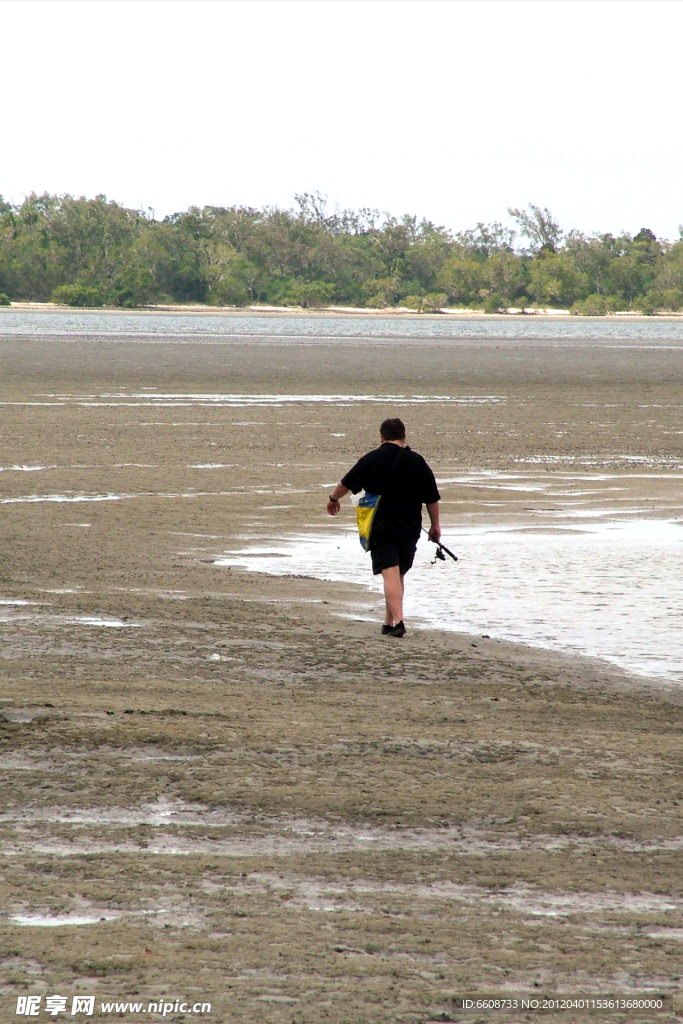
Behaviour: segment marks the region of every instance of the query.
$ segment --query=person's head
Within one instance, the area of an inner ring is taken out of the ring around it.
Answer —
[[[380,434],[382,442],[401,441],[405,441],[406,435],[405,426],[400,418],[390,418],[383,421],[380,427]]]

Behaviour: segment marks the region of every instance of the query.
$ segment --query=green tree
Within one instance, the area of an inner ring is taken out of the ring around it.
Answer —
[[[416,310],[422,313],[434,313],[441,312],[447,300],[447,293],[429,293],[425,295],[415,296],[407,296],[404,300],[404,304],[407,308]]]
[[[301,282],[296,284],[294,292],[297,301],[296,305],[300,305],[304,308],[320,308],[329,305],[334,294],[334,284],[323,281],[313,281],[311,282]]]
[[[680,240],[662,249],[655,263],[652,290],[654,301],[664,309],[678,310],[683,308],[683,236]]]
[[[72,285],[62,285],[55,288],[52,294],[52,301],[57,304],[67,305],[77,307],[98,307],[104,304],[102,293],[97,287],[89,286],[81,282],[77,282]]]
[[[617,253],[617,244],[612,235],[607,234],[588,237],[580,232],[571,232],[566,239],[564,250],[577,269],[586,278],[586,289],[585,296],[592,294],[602,294],[605,290],[605,283],[608,278],[610,266]]]
[[[0,279],[4,290],[17,298],[35,301],[48,301],[54,288],[61,282],[60,275],[59,254],[54,242],[52,227],[58,202],[57,197],[31,194],[18,206],[0,215]]]
[[[475,259],[452,256],[446,261],[437,278],[437,286],[445,292],[449,302],[456,305],[475,306],[480,305],[489,288],[489,278],[485,263]]]
[[[252,303],[255,299],[258,268],[228,243],[210,241],[204,247],[205,263],[203,272],[207,287],[207,297],[209,302],[214,304],[243,306]]]
[[[386,308],[397,304],[400,296],[404,294],[400,280],[394,277],[386,277],[382,278],[373,278],[366,281],[363,286],[363,303],[371,308]]]
[[[207,281],[204,273],[205,259],[202,240],[193,233],[190,226],[191,222],[183,221],[174,225],[167,220],[159,224],[149,225],[144,235],[144,245],[154,266],[154,274],[159,295],[167,299],[198,304],[207,300]]]
[[[615,312],[619,305],[619,300],[612,297],[599,294],[595,294],[589,296],[584,299],[576,301],[572,306],[570,311],[573,315],[594,316],[600,316]]]
[[[559,224],[547,208],[542,208],[530,203],[527,209],[509,208],[508,213],[516,222],[521,234],[529,240],[531,253],[537,253],[543,249],[554,254],[558,250],[563,234]]]
[[[492,254],[488,260],[486,266],[489,286],[491,293],[501,298],[506,306],[512,305],[515,298],[524,292],[526,274],[523,261],[512,253],[507,251],[499,251]]]
[[[115,277],[108,291],[108,300],[115,305],[130,308],[140,307],[148,304],[156,297],[157,289],[153,270],[139,254],[134,253],[129,256],[119,273]]]
[[[496,253],[513,253],[516,231],[498,222],[487,224],[479,222],[475,228],[456,234],[454,238],[455,247],[462,256],[476,259],[483,262]]]
[[[570,306],[599,313],[613,308],[676,309],[683,305],[683,236],[674,243],[663,242],[647,227],[632,235],[564,233],[546,208],[509,209],[517,229],[529,244],[527,251],[515,251],[516,229],[493,221],[455,235],[429,221],[408,214],[398,218],[369,209],[357,211],[332,208],[323,193],[309,192],[296,195],[294,208],[192,207],[157,222],[149,212],[128,209],[100,194],[94,198],[30,194],[16,206],[0,198],[0,291],[15,298],[137,306],[159,301],[200,302],[236,305],[263,303],[318,306],[336,303],[375,307],[405,303],[417,309],[440,308],[444,301],[496,310],[527,304],[529,295],[544,305]]]
[[[586,278],[576,266],[570,255],[563,251],[556,255],[542,252],[529,264],[527,292],[540,305],[567,308],[586,294],[587,284]]]

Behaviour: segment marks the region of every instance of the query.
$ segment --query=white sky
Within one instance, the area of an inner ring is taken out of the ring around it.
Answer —
[[[674,238],[683,219],[683,74],[681,67],[683,4],[678,0],[473,0],[246,0],[151,0],[4,1],[0,3],[0,89],[4,122],[0,139],[0,193],[16,202],[31,190],[107,196],[130,205],[154,208],[157,217],[195,205],[292,205],[294,192],[319,190],[344,207],[372,206],[397,214],[412,212],[459,231],[482,220],[507,220],[506,208],[531,202],[550,207],[565,228],[616,232],[651,227],[657,235]]]

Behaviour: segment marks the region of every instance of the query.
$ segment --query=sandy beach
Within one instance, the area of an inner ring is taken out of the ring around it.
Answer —
[[[605,663],[465,634],[413,629],[401,642],[380,639],[376,623],[357,619],[358,587],[216,567],[219,552],[263,537],[326,528],[326,490],[375,440],[381,418],[403,414],[412,443],[444,480],[473,468],[498,470],[544,458],[549,474],[566,459],[594,460],[595,476],[635,456],[655,468],[648,479],[623,478],[623,498],[666,500],[667,486],[655,469],[680,457],[680,406],[683,348],[427,343],[198,342],[0,337],[0,656],[0,757],[4,780],[0,822],[3,856],[0,1003],[9,1021],[20,995],[93,994],[99,1002],[167,999],[211,1002],[215,1022],[418,1022],[480,1019],[456,1010],[452,999],[469,994],[683,993],[680,958],[683,923],[681,724],[682,689],[626,674]],[[442,485],[444,528],[480,510],[487,495]],[[214,403],[195,396],[217,395],[368,395],[367,400]],[[417,392],[433,396],[505,396],[505,400],[406,406],[379,397]],[[192,1020],[173,1010],[165,1020]],[[567,1010],[566,1022],[588,1019]]]
[[[444,317],[458,319],[479,319],[483,320],[519,318],[523,320],[531,318],[550,319],[563,319],[570,316],[570,310],[539,307],[518,308],[514,306],[504,313],[487,313],[477,309],[445,307],[435,313],[419,312],[406,306],[377,308],[363,307],[335,306],[313,309],[301,307],[281,307],[258,305],[244,307],[170,303],[150,305],[142,308],[158,315],[172,314],[220,316],[230,315],[327,318],[343,316],[358,317],[422,319]],[[652,321],[653,317],[659,320],[681,321],[683,312],[657,312],[651,315],[644,315],[636,311],[625,310],[598,316],[598,320],[617,320]],[[12,301],[11,308],[16,311],[74,312],[80,309],[51,302],[23,301]],[[116,315],[125,315],[130,311],[115,307],[107,307],[106,313]],[[573,319],[595,320],[596,317],[573,317]],[[89,312],[100,312],[102,307],[96,307]]]

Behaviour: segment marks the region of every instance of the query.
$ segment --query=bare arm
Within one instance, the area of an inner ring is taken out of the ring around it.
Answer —
[[[439,501],[427,504],[427,510],[430,520],[430,529],[428,535],[428,539],[436,543],[440,540],[441,532],[439,517]]]
[[[339,513],[341,508],[339,499],[348,493],[349,489],[340,482],[335,485],[334,489],[330,492],[329,499],[327,503],[327,510],[328,514],[333,516]]]

